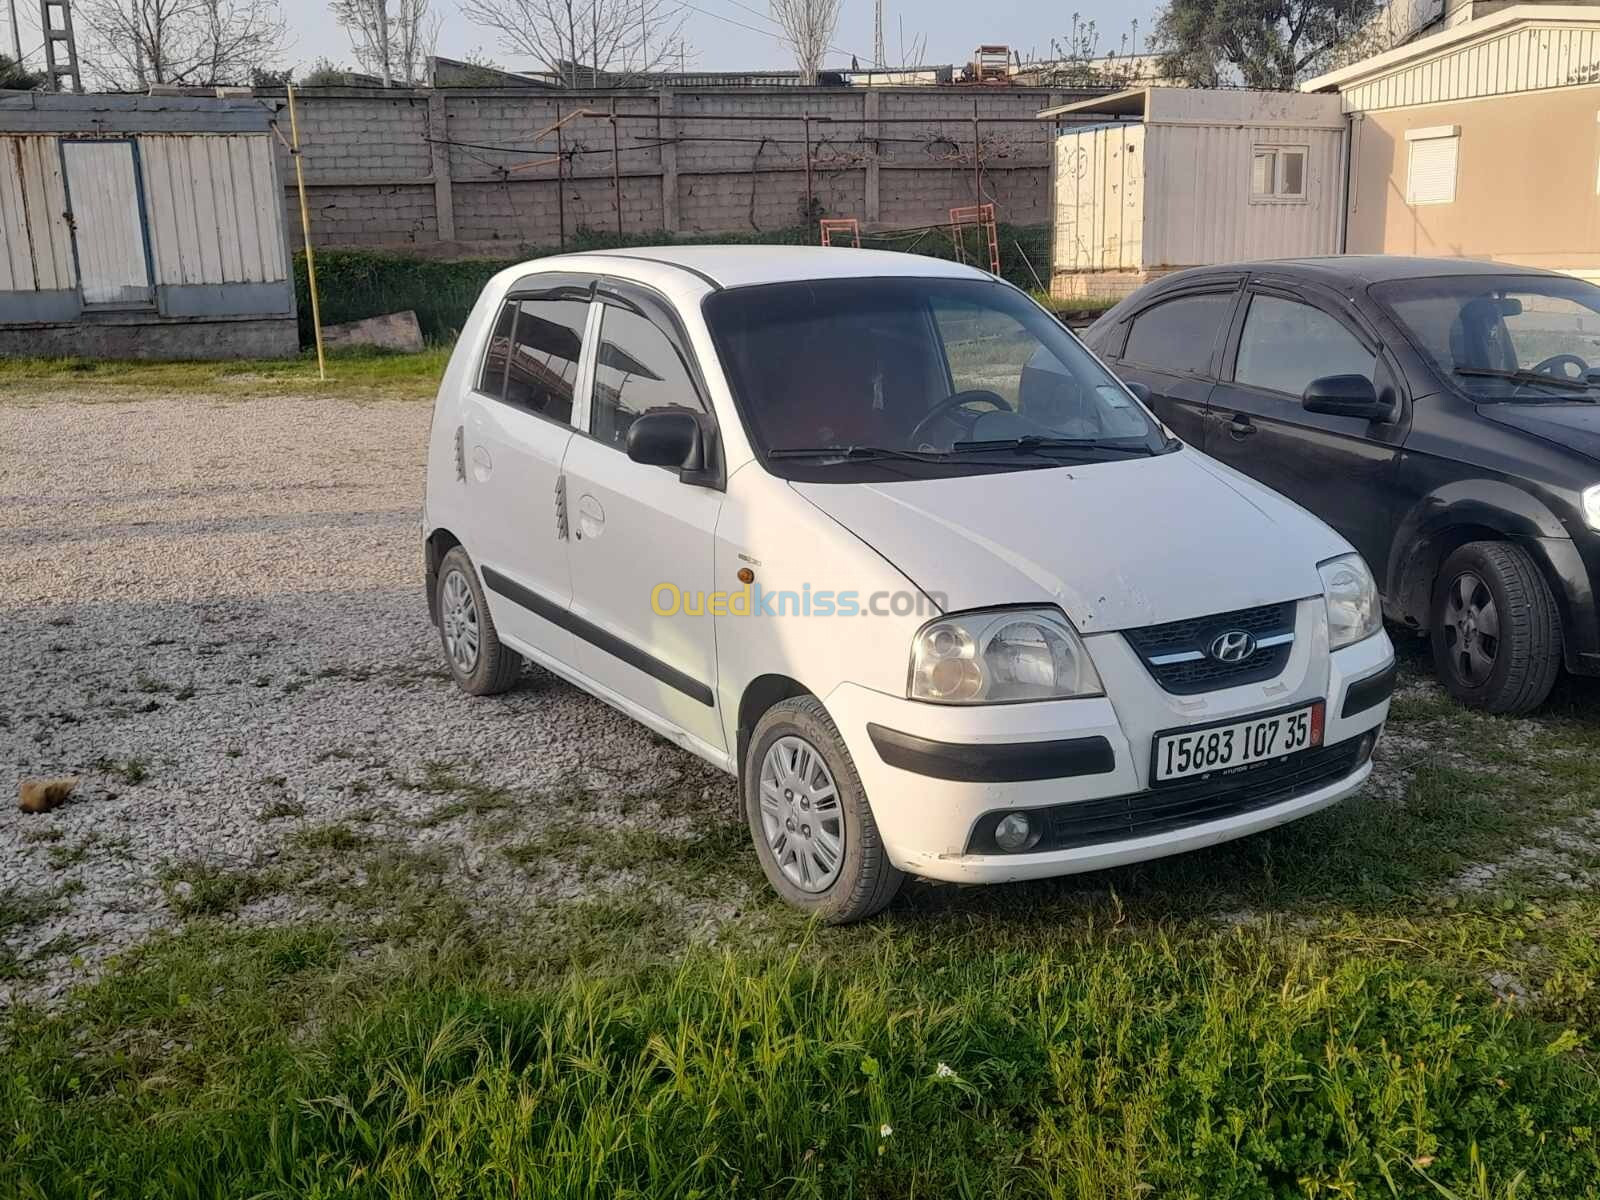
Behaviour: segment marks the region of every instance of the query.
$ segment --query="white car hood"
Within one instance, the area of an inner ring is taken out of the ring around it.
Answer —
[[[944,601],[948,611],[1022,603],[1057,603],[1083,634],[1131,628],[1321,594],[1317,563],[1351,550],[1340,535],[1298,506],[1191,448],[1149,458],[926,480],[841,484],[793,482],[794,489],[884,556],[922,590]]]

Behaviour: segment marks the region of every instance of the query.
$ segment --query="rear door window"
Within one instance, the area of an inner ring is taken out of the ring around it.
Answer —
[[[1333,315],[1311,305],[1259,293],[1251,298],[1240,339],[1234,377],[1237,383],[1299,397],[1313,380],[1334,375],[1358,375],[1375,379],[1376,355]]]
[[[490,337],[478,389],[517,407],[571,427],[579,361],[589,304],[585,299],[513,299],[504,306]]]
[[[1184,295],[1154,306],[1135,316],[1122,357],[1124,361],[1166,371],[1195,374],[1209,374],[1213,352],[1225,323],[1232,311],[1235,293],[1231,291]]]

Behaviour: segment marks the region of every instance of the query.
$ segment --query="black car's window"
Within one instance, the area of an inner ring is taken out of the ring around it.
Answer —
[[[975,279],[873,278],[784,283],[724,290],[705,299],[704,312],[749,435],[770,470],[790,478],[845,479],[856,465],[866,477],[967,473],[1036,467],[1067,460],[1075,443],[1085,444],[1075,461],[1163,452],[1168,442],[1149,415],[1058,322],[1013,287]],[[894,460],[892,467],[859,462],[865,452]],[[1029,445],[1049,440],[1051,458]],[[1019,444],[1010,451],[989,452],[998,443]]]
[[[1135,316],[1122,357],[1125,361],[1168,371],[1203,373],[1208,371],[1218,336],[1231,311],[1235,293],[1228,291],[1187,295],[1154,306]]]
[[[578,364],[589,302],[580,300],[527,299],[509,301],[503,308],[489,342],[479,383],[480,391],[563,424],[571,425]]]
[[[1415,344],[1453,386],[1481,399],[1544,398],[1557,391],[1570,393],[1575,385],[1590,383],[1589,371],[1600,371],[1600,287],[1570,277],[1475,274],[1390,282],[1372,287],[1372,294],[1386,304]],[[1550,375],[1558,383],[1549,385],[1529,381],[1531,375]]]
[[[661,329],[641,314],[613,305],[604,306],[594,372],[592,432],[597,439],[620,448],[624,446],[628,429],[636,417],[647,411],[671,407],[701,414],[706,410],[673,343]]]
[[[1238,383],[1300,397],[1312,380],[1335,375],[1361,375],[1374,380],[1377,356],[1331,314],[1310,305],[1269,295],[1254,295],[1251,300],[1240,339],[1234,378]]]

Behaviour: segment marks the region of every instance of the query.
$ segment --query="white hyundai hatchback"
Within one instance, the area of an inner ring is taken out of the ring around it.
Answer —
[[[456,682],[474,696],[507,690],[530,659],[737,777],[764,873],[784,899],[836,922],[882,909],[907,873],[954,882],[1000,882],[1090,870],[1206,846],[1299,818],[1351,794],[1366,780],[1393,686],[1395,663],[1368,567],[1334,531],[1292,503],[1179,442],[1061,325],[1020,291],[977,270],[910,255],[815,248],[705,246],[575,254],[531,261],[494,277],[467,322],[438,393],[431,435],[423,527],[429,604]]]

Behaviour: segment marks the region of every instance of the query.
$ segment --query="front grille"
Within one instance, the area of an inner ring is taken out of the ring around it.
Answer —
[[[1251,766],[1228,775],[1175,784],[1125,796],[1024,810],[1044,833],[1031,852],[1085,847],[1174,831],[1265,808],[1305,795],[1347,776],[1361,765],[1372,749],[1369,734],[1307,751],[1274,763]],[[1006,812],[996,812],[979,819],[969,842],[968,853],[998,853],[993,837],[994,826]]]
[[[1192,694],[1274,678],[1285,668],[1292,648],[1296,603],[1291,601],[1124,631],[1125,637],[1158,683],[1169,693]],[[1290,640],[1259,648],[1243,662],[1222,662],[1210,656],[1209,647],[1220,634],[1238,629],[1259,640],[1287,635]],[[1155,661],[1165,658],[1179,661]]]

